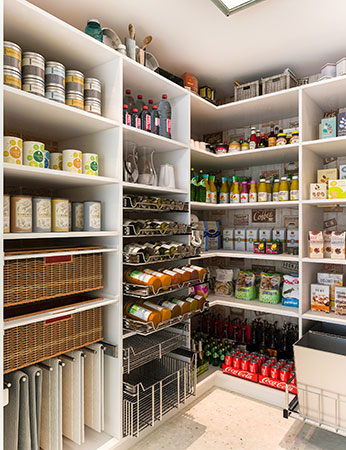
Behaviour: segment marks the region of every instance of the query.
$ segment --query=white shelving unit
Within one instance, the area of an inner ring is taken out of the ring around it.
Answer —
[[[299,255],[259,255],[243,252],[216,251],[201,254],[203,258],[223,257],[298,263],[300,276],[300,304],[298,309],[210,295],[210,306],[223,306],[265,312],[298,319],[300,334],[315,321],[346,324],[346,320],[341,316],[311,312],[309,286],[322,263],[345,264],[345,261],[313,260],[308,259],[306,235],[309,230],[323,227],[323,206],[346,204],[346,201],[310,202],[309,197],[309,184],[315,181],[316,172],[325,157],[346,155],[346,137],[318,140],[318,125],[324,111],[346,105],[346,77],[341,77],[217,107],[91,38],[72,25],[78,26],[83,3],[57,2],[42,0],[4,0],[4,38],[17,43],[25,50],[37,51],[51,60],[61,61],[67,68],[81,70],[84,74],[101,79],[103,91],[103,116],[97,116],[5,86],[3,90],[4,128],[58,141],[59,149],[78,148],[84,151],[95,151],[100,156],[100,176],[95,178],[84,175],[76,176],[62,172],[3,164],[1,175],[6,184],[49,187],[74,200],[101,200],[103,204],[103,232],[4,234],[1,242],[19,239],[56,239],[73,238],[76,243],[104,244],[104,289],[100,291],[104,298],[104,339],[118,347],[119,358],[105,356],[105,432],[99,433],[87,429],[85,445],[79,447],[65,439],[63,449],[110,450],[120,445],[130,446],[133,441],[122,437],[122,362],[123,338],[129,335],[123,333],[122,199],[125,193],[138,193],[168,196],[188,202],[190,194],[190,167],[196,164],[207,168],[229,169],[257,165],[275,164],[299,159],[300,200],[295,202],[214,205],[191,202],[191,211],[214,211],[268,208],[294,208],[299,217],[300,241]],[[266,149],[216,156],[203,151],[189,148],[191,132],[197,136],[226,129],[299,115],[301,144],[272,149]],[[133,129],[122,124],[122,94],[127,87],[147,98],[158,98],[163,93],[167,93],[173,109],[172,140]],[[166,161],[176,168],[176,189],[122,182],[122,152],[124,140],[131,140],[139,146],[149,146],[155,150],[155,164],[157,168]],[[281,402],[282,394],[268,388],[255,387],[253,397],[276,404]],[[219,386],[238,385],[235,389],[243,394],[249,385],[244,381],[217,374]],[[51,15],[58,11],[62,3],[71,25]],[[190,223],[190,211],[186,213],[173,213],[171,219]],[[94,16],[102,5],[95,3]],[[8,392],[2,391],[3,403]],[[1,345],[4,326],[1,322]]]

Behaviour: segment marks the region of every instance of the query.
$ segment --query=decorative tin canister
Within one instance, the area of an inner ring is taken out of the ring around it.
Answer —
[[[44,168],[49,168],[50,164],[50,152],[47,150],[45,150],[44,153]]]
[[[4,162],[7,163],[15,164],[19,165],[23,164],[23,143],[22,139],[18,137],[8,136],[4,136],[3,141],[3,148]]]
[[[32,203],[33,211],[33,232],[51,232],[51,209],[52,211],[51,203],[51,199],[43,197],[37,197],[33,199]]]
[[[37,141],[24,141],[24,165],[27,165],[35,167],[44,168],[45,148],[45,144]]]
[[[58,170],[62,170],[62,153],[54,152],[50,154],[50,169]]]
[[[83,202],[73,202],[72,205],[72,231],[83,231],[84,229],[84,206]]]
[[[97,201],[88,201],[84,202],[84,230],[87,231],[100,231],[101,229],[101,202]]]
[[[24,78],[23,77],[22,89],[26,92],[27,92],[44,97],[45,95],[45,89],[44,82],[40,81],[34,77],[30,77],[28,76]]]
[[[66,93],[71,93],[76,92],[83,96],[84,93],[84,74],[76,70],[69,70],[67,71],[66,72]]]
[[[3,198],[3,232],[6,233],[10,232],[10,196],[8,195],[4,195]]]
[[[65,88],[65,66],[62,64],[58,62],[54,61],[48,61],[46,62],[45,71],[45,82],[46,88],[49,86],[53,86],[58,87],[64,90]]]
[[[84,174],[93,175],[97,176],[98,174],[98,155],[93,153],[83,153],[82,158],[82,170]]]
[[[33,78],[40,81],[44,84],[45,78],[45,58],[41,55],[37,53],[33,52],[24,52],[22,59],[22,70],[23,80],[28,77]]]
[[[10,69],[6,69],[5,67],[3,71],[4,75],[4,81],[3,79],[4,84],[10,86],[14,88],[20,89],[22,88],[21,75],[17,71]]]
[[[65,104],[69,106],[75,107],[79,109],[84,109],[84,96],[75,92],[71,93],[66,92],[65,99]]]
[[[16,44],[12,42],[8,41],[4,41],[3,45],[4,49],[4,53],[3,68],[5,69],[9,69],[15,71],[20,74],[21,74],[22,62],[22,51],[20,47]]]
[[[11,226],[11,232],[32,232],[32,197],[28,196],[12,196],[11,201],[11,220],[10,218]]]
[[[52,232],[69,232],[69,201],[66,199],[52,199]]]
[[[66,171],[76,173],[82,173],[82,152],[78,150],[70,149],[65,149],[67,150],[63,150],[63,170]]]

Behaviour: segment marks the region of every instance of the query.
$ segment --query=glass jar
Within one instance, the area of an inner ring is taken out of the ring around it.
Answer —
[[[215,146],[215,153],[218,154],[224,154],[228,152],[228,145],[225,141],[225,143],[220,143]]]
[[[89,19],[85,28],[85,33],[92,37],[101,42],[103,42],[103,32],[100,23],[97,19]]]
[[[238,142],[234,139],[233,139],[229,145],[229,151],[232,152],[236,151],[240,151],[241,149],[240,143]]]
[[[285,145],[287,144],[287,140],[286,133],[280,133],[277,135],[276,146]]]
[[[297,130],[298,131],[293,131],[292,134],[292,138],[291,136],[290,143],[293,144],[298,144],[299,142],[299,131]]]

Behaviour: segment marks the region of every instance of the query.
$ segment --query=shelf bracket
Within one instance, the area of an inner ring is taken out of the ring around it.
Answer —
[[[105,341],[101,341],[100,343],[104,346],[104,349],[105,355],[116,358],[118,358],[118,346],[116,345],[111,344]]]

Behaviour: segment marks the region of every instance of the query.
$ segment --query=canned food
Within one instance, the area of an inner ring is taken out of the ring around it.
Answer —
[[[5,69],[9,69],[15,71],[20,74],[21,74],[22,57],[22,51],[20,47],[16,44],[12,42],[8,41],[4,41],[3,43],[4,51],[4,57],[3,68]]]
[[[52,232],[69,232],[69,201],[65,199],[52,199]]]
[[[45,58],[41,55],[37,53],[33,52],[24,52],[22,60],[22,70],[23,80],[28,77],[36,79],[44,83],[45,77]]]
[[[3,232],[6,233],[10,232],[10,196],[8,195],[4,195],[3,198]]]
[[[4,162],[14,164],[21,165],[23,162],[23,142],[21,138],[12,136],[4,136],[3,141],[3,150]]]
[[[238,356],[234,356],[233,359],[232,364],[233,368],[238,369],[240,369],[241,365],[241,358]]]
[[[269,364],[265,363],[261,365],[261,367],[260,372],[262,376],[270,377],[268,376],[270,376],[270,372],[271,366]]]
[[[225,362],[226,366],[232,366],[233,358],[231,354],[229,354],[225,356]]]
[[[32,203],[33,211],[33,232],[51,232],[51,199],[43,197],[37,197],[33,199]]]
[[[28,92],[44,97],[45,95],[45,89],[44,82],[34,77],[24,77],[23,80],[22,89],[27,92]]]
[[[50,162],[49,164],[50,158],[50,152],[47,150],[45,150],[44,153],[44,168],[49,168]]]
[[[71,231],[72,229],[72,206],[70,200],[68,203],[68,230]]]
[[[101,103],[98,101],[89,99],[84,101],[84,110],[87,112],[93,113],[94,114],[101,115]]]
[[[83,110],[84,108],[84,99],[83,95],[78,94],[74,93],[67,93],[66,91],[65,100],[65,104],[70,106],[78,108]]]
[[[101,202],[97,201],[88,201],[84,202],[84,230],[87,231],[100,231],[101,229]]]
[[[44,168],[45,150],[45,144],[37,141],[24,141],[24,165],[28,165],[34,167]]]
[[[89,99],[90,98],[95,99],[101,102],[101,83],[98,79],[94,78],[85,78],[84,85],[84,92],[85,100]]]
[[[65,90],[57,86],[49,85],[51,86],[46,86],[45,95],[46,98],[48,99],[62,103],[65,103]]]
[[[11,199],[11,216],[10,220],[11,224],[11,232],[32,232],[32,197],[28,196],[13,196]]]
[[[80,72],[75,70],[70,70],[66,71],[66,90],[68,93],[72,92],[76,92],[83,96],[84,92],[84,77],[83,73]]]
[[[81,202],[73,202],[72,205],[72,230],[75,231],[83,231],[84,229],[84,204]]]
[[[4,84],[18,89],[21,89],[22,85],[21,78],[21,74],[14,70],[6,68],[5,67],[3,71],[4,75]]]
[[[54,152],[50,154],[50,169],[58,170],[62,170],[62,153]]]
[[[82,173],[82,152],[78,150],[72,149],[65,149],[67,150],[63,150],[63,158],[62,156],[63,162],[63,170],[66,171],[76,173]]]
[[[82,172],[85,174],[98,176],[98,155],[93,153],[83,153],[82,156]]]
[[[249,363],[249,372],[256,374],[259,372],[259,362],[256,360],[251,360]]]
[[[277,366],[272,366],[270,370],[270,378],[277,380],[279,379],[279,377],[280,367],[276,365]]]
[[[247,358],[245,358],[241,360],[241,369],[245,371],[249,371],[249,359]]]
[[[284,368],[283,367],[280,371],[279,376],[280,381],[287,383],[289,379],[289,372],[290,374],[289,370],[288,370]]]
[[[47,61],[45,67],[45,83],[46,87],[52,85],[57,86],[64,90],[65,90],[65,66],[62,64],[58,62],[54,61]]]

